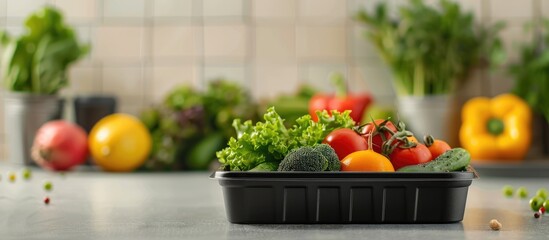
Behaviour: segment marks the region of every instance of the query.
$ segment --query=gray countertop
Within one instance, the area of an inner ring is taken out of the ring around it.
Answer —
[[[502,185],[525,186],[532,192],[541,187],[549,187],[549,178],[520,178],[482,177],[474,181],[469,190],[464,221],[452,224],[360,224],[338,225],[253,225],[231,224],[226,219],[221,188],[217,181],[208,178],[209,173],[144,173],[116,174],[93,171],[78,171],[62,175],[33,169],[33,177],[29,180],[22,180],[19,167],[0,163],[0,239],[209,239],[419,239],[546,239],[549,234],[549,215],[535,220],[526,200],[504,198],[501,192]],[[501,231],[491,231],[487,222],[495,218],[503,224]],[[50,180],[55,188],[49,194],[42,187],[45,180]],[[16,182],[9,182],[6,173],[14,169],[18,174]],[[43,203],[45,195],[52,199],[48,206]]]

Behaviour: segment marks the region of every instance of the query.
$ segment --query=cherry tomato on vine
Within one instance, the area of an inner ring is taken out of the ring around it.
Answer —
[[[431,161],[432,157],[431,153],[425,145],[421,144],[418,144],[414,147],[406,148],[396,147],[389,156],[390,161],[396,170],[405,166],[411,165],[415,165]]]
[[[363,150],[367,150],[367,143],[365,139],[355,131],[351,129],[345,128],[340,128],[342,129],[337,129],[333,131],[329,134],[326,137],[323,141],[323,143],[330,145],[335,151],[338,156],[339,160],[341,160],[347,156],[347,155],[357,151]]]
[[[392,135],[389,131],[376,131],[376,125],[379,126],[383,124],[386,128],[394,132],[398,131],[394,124],[390,121],[388,121],[384,124],[382,123],[386,121],[385,119],[377,119],[372,122],[368,123],[361,128],[361,133],[368,144],[368,142],[373,132],[375,134],[372,138],[372,149],[378,153],[382,153],[382,145],[384,140],[390,139]],[[384,137],[381,136],[384,135]]]

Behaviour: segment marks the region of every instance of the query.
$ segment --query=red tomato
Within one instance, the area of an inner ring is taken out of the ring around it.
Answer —
[[[421,144],[417,144],[415,147],[405,148],[396,147],[393,151],[389,156],[389,158],[395,169],[396,170],[405,166],[411,165],[415,165],[431,161],[432,157],[431,153],[425,145]]]
[[[380,130],[382,132],[376,131],[376,125],[379,126],[386,120],[384,119],[378,119],[373,122],[368,123],[361,128],[361,133],[368,144],[368,142],[370,137],[374,132],[374,136],[372,138],[372,149],[378,153],[382,153],[382,146],[384,139],[385,141],[393,137],[389,131]],[[394,132],[398,131],[395,126],[392,122],[388,121],[384,125],[386,128]]]
[[[358,151],[367,149],[367,144],[365,139],[356,132],[351,129],[345,128],[340,128],[342,129],[337,129],[333,131],[329,134],[326,137],[323,141],[323,143],[330,145],[335,151],[338,156],[339,160],[341,160],[351,153]]]

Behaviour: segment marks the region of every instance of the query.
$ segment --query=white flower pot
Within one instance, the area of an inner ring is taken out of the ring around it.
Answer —
[[[422,141],[423,136],[430,134],[435,138],[447,141],[451,141],[453,119],[451,119],[452,111],[452,98],[447,95],[435,95],[431,96],[424,96],[420,97],[416,96],[399,96],[397,102],[397,117],[406,123],[407,129],[413,131],[418,140]]]

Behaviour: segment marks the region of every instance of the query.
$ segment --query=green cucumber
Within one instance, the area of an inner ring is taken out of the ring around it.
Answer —
[[[421,164],[408,166],[398,169],[399,172],[446,172],[455,171],[463,169],[469,165],[471,157],[468,151],[462,148],[454,148],[447,151],[439,156],[435,159],[429,162]]]

